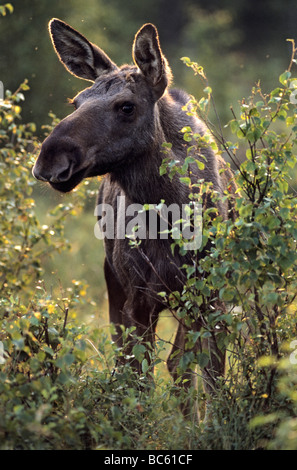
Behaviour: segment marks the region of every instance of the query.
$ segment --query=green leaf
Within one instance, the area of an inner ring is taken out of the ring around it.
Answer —
[[[204,368],[208,365],[209,361],[209,355],[206,353],[202,352],[197,354],[197,361],[198,365],[202,368]]]
[[[179,178],[182,183],[188,185],[188,187],[191,183],[191,179],[188,177],[181,177]]]
[[[199,170],[204,170],[205,168],[205,164],[202,162],[198,160],[196,160],[197,165]]]
[[[205,92],[203,93],[210,94],[212,93],[212,88],[208,86],[209,87],[206,87],[203,91]]]
[[[279,80],[281,84],[286,86],[287,84],[288,79],[291,77],[291,73],[292,72],[286,71],[279,76]]]
[[[143,359],[142,364],[142,370],[143,374],[146,374],[149,369],[149,365],[147,359]]]
[[[134,345],[132,349],[132,353],[135,357],[136,360],[140,362],[144,359],[144,355],[146,351],[146,347],[140,343],[138,343]]]

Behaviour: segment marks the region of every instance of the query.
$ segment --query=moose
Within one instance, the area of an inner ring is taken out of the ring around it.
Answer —
[[[168,205],[174,203],[180,206],[189,202],[189,187],[176,175],[171,179],[167,173],[161,175],[160,167],[164,158],[164,141],[171,144],[169,152],[171,158],[182,163],[186,158],[189,144],[183,137],[182,128],[189,126],[193,132],[202,136],[206,135],[206,127],[194,113],[187,113],[182,109],[190,101],[190,96],[182,90],[171,88],[172,74],[167,60],[162,52],[156,27],[151,24],[144,24],[135,36],[132,49],[133,65],[118,66],[97,46],[87,40],[84,36],[64,22],[54,18],[49,22],[49,31],[54,48],[60,60],[68,71],[78,77],[92,82],[91,86],[82,91],[72,100],[75,110],[58,124],[44,141],[33,169],[33,176],[39,180],[49,183],[52,188],[63,193],[71,191],[85,178],[101,175],[105,175],[99,189],[98,204],[110,205],[116,210],[118,197],[122,196],[123,206],[120,210],[125,214],[129,204],[158,204],[162,200]],[[105,257],[104,270],[108,293],[110,321],[117,327],[113,340],[122,345],[122,325],[126,328],[134,327],[136,336],[153,347],[158,316],[165,307],[159,291],[172,292],[182,290],[185,279],[181,267],[192,259],[190,254],[172,251],[170,237],[141,240],[140,249],[133,249],[127,238],[118,237],[116,232],[114,238],[105,240]],[[190,177],[194,183],[201,180],[209,183],[218,196],[217,209],[224,220],[231,216],[231,206],[224,202],[223,196],[227,186],[234,188],[231,169],[225,167],[224,160],[209,147],[203,146],[197,151],[205,164],[204,169],[192,163]],[[224,374],[225,353],[216,343],[215,334],[206,340],[210,359],[202,372],[205,390],[211,394],[216,387],[217,378]],[[178,364],[185,349],[187,330],[183,321],[179,320],[175,339],[167,364],[171,376],[176,380]],[[184,375],[186,387],[194,381],[193,371],[189,370]],[[195,326],[197,332],[202,327],[198,317]],[[201,313],[206,313],[207,305],[201,304]],[[189,405],[185,403],[183,413],[189,413]],[[135,370],[141,366],[134,360]],[[198,340],[196,348],[202,347]]]

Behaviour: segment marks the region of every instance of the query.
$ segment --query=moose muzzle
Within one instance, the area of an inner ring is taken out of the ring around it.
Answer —
[[[32,172],[34,177],[40,181],[49,182],[53,188],[63,192],[67,192],[74,188],[81,180],[84,176],[85,170],[81,168],[82,164],[82,152],[79,146],[70,138],[55,139],[53,135],[50,135],[44,142]]]

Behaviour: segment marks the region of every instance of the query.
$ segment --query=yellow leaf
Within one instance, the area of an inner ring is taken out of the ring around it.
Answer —
[[[48,313],[50,313],[50,314],[55,312],[55,306],[53,304],[49,304],[47,307]]]

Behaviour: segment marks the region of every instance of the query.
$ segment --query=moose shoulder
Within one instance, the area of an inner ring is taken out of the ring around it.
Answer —
[[[134,65],[117,66],[103,51],[65,23],[54,18],[49,25],[52,42],[61,61],[70,73],[94,83],[74,97],[75,111],[60,122],[45,140],[32,172],[37,179],[47,182],[55,189],[62,192],[69,192],[85,178],[100,175],[106,175],[100,189],[98,203],[112,206],[116,218],[118,212],[125,214],[131,204],[158,204],[162,199],[168,206],[174,204],[179,207],[189,202],[189,190],[176,175],[171,181],[167,174],[160,175],[160,168],[164,155],[162,144],[166,142],[171,143],[170,156],[182,163],[187,155],[187,144],[183,138],[182,128],[189,125],[194,133],[205,135],[205,127],[196,116],[188,114],[181,109],[191,98],[181,90],[170,89],[172,75],[166,59],[161,51],[157,30],[152,24],[146,24],[136,33],[132,52]],[[159,236],[142,240],[139,250],[131,249],[127,239],[122,237],[115,231],[115,237],[105,239],[106,258],[104,267],[109,299],[110,319],[115,325],[135,326],[137,335],[153,344],[157,319],[164,306],[158,293],[164,289],[168,292],[182,289],[184,279],[180,267],[191,260],[189,255],[172,254],[170,241]],[[191,175],[193,182],[203,179],[212,184],[212,188],[222,197],[228,184],[234,189],[230,169],[220,175],[224,162],[209,148],[201,148],[196,155],[204,160],[205,168],[200,170],[193,164]],[[210,391],[215,387],[216,378],[224,372],[224,355],[213,338],[209,340],[210,360],[203,372],[206,389]],[[175,379],[177,365],[185,346],[185,325],[180,321],[172,352],[176,352],[168,361],[168,369]],[[228,218],[230,209],[219,201],[218,208],[223,218]],[[121,344],[120,328],[114,340]],[[201,328],[198,318],[196,328]]]

